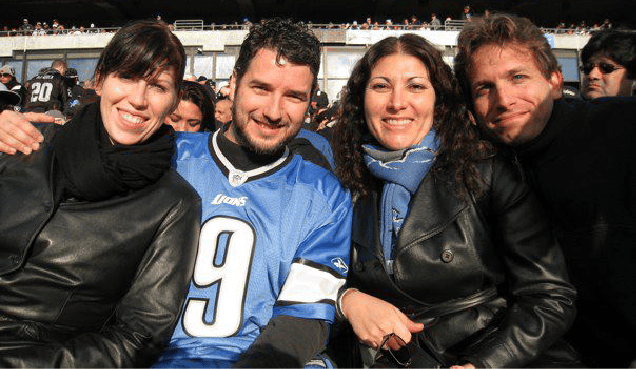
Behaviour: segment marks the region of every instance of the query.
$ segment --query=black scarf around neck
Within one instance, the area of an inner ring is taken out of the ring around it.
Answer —
[[[116,196],[123,195],[132,190],[137,190],[154,183],[170,168],[170,163],[174,150],[174,132],[171,126],[162,125],[157,132],[147,140],[135,145],[113,145],[104,128],[100,113],[99,102],[88,105],[77,113],[75,117],[58,131],[52,141],[52,147],[66,180],[64,185],[65,197],[74,197],[81,200],[94,201],[105,200]]]

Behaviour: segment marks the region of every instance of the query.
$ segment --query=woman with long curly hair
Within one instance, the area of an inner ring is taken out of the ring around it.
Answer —
[[[514,167],[498,157],[493,146],[480,138],[451,70],[435,47],[419,36],[406,34],[397,38],[391,37],[374,44],[356,65],[348,82],[334,136],[336,175],[355,197],[352,258],[347,287],[339,293],[337,309],[342,318],[348,320],[357,338],[353,342],[364,365],[396,366],[408,364],[421,367],[511,367],[553,365],[569,366],[575,363],[575,354],[560,338],[574,318],[575,289],[568,282],[563,256],[537,200]],[[355,361],[344,364],[351,366],[361,365]]]

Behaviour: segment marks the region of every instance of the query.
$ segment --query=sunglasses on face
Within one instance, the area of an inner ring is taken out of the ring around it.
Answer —
[[[584,74],[588,75],[594,68],[598,67],[602,74],[609,74],[619,69],[623,69],[623,67],[608,63],[587,63],[581,66],[580,69]]]
[[[9,73],[1,73],[0,75],[3,77],[11,77],[11,74]]]

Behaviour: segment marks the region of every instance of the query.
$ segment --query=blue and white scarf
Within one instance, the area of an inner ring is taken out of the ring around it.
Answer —
[[[435,130],[431,129],[425,138],[418,144],[402,150],[390,151],[380,146],[368,144],[362,145],[365,162],[372,175],[384,181],[384,185],[380,205],[380,238],[384,252],[387,269],[392,275],[393,248],[403,222],[407,215],[410,199],[434,163],[439,144]]]

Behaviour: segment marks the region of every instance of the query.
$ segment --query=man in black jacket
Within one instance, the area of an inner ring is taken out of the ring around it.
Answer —
[[[579,100],[564,100],[560,98],[562,76],[555,57],[541,31],[527,19],[504,15],[497,15],[471,22],[460,34],[458,41],[458,54],[455,60],[455,71],[471,104],[479,125],[489,137],[507,151],[536,190],[548,209],[556,235],[564,250],[573,283],[578,290],[577,317],[567,338],[579,351],[586,366],[626,367],[635,359],[636,305],[636,281],[634,244],[636,237],[636,147],[633,143],[636,132],[636,100],[628,98],[600,99],[590,103]]]
[[[34,112],[45,112],[51,110],[58,110],[62,112],[68,99],[67,86],[64,76],[66,69],[66,64],[61,60],[54,60],[50,68],[45,68],[34,78],[30,82],[30,88],[27,94],[27,98],[24,102],[24,110]]]

